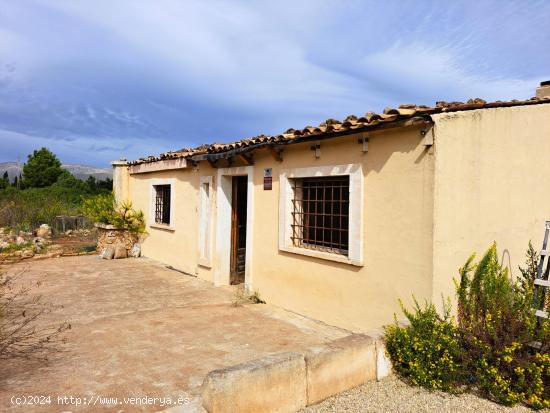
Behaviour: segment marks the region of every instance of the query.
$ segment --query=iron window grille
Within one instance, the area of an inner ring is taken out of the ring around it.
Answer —
[[[294,191],[292,214],[292,231],[291,240],[295,247],[309,248],[338,254],[347,255],[349,248],[349,175],[343,176],[317,177],[313,178],[296,178],[291,181]]]
[[[171,193],[171,185],[155,185],[155,191],[156,195],[155,202],[155,222],[158,224],[163,224],[170,225]]]

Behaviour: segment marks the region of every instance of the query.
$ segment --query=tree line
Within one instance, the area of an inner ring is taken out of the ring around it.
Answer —
[[[0,227],[20,229],[27,231],[36,228],[42,223],[53,224],[56,216],[65,215],[78,215],[85,200],[91,197],[103,194],[108,195],[112,190],[112,179],[98,180],[92,175],[85,180],[79,179],[62,167],[61,163],[55,154],[46,148],[41,148],[30,154],[22,169],[22,173],[11,183],[6,172],[0,180]]]
[[[84,192],[95,193],[112,190],[112,179],[98,180],[93,176],[89,176],[85,181],[77,178],[67,170],[63,168],[61,163],[55,154],[44,147],[28,155],[27,161],[23,166],[22,174],[14,178],[11,183],[6,170],[0,180],[0,190],[10,188],[20,189],[37,188],[43,188],[53,186],[58,186],[68,188],[72,188],[78,192]]]

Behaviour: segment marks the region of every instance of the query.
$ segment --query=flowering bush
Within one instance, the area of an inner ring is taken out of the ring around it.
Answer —
[[[548,352],[550,341],[550,329],[548,320],[537,320],[531,307],[533,303],[533,281],[536,276],[538,257],[531,244],[528,249],[526,267],[521,269],[521,277],[515,281],[511,280],[507,269],[499,265],[496,245],[494,243],[477,264],[473,264],[475,256],[471,256],[460,271],[460,279],[457,284],[458,314],[456,322],[450,315],[449,305],[445,308],[444,315],[440,317],[432,303],[421,309],[416,301],[412,312],[402,308],[411,325],[403,328],[396,323],[386,328],[387,351],[397,372],[415,384],[434,389],[453,390],[463,386],[475,387],[489,398],[503,404],[523,403],[537,409],[550,407],[550,356]],[[538,351],[531,347],[532,343],[538,343]]]
[[[403,311],[410,323],[409,327],[402,328],[396,323],[386,328],[386,347],[394,363],[396,369],[403,377],[408,377],[413,384],[433,389],[450,390],[454,389],[459,380],[460,370],[460,344],[458,332],[450,315],[450,307],[446,308],[444,315],[440,316],[432,303],[426,303],[422,309],[416,300],[413,311],[409,311],[401,305]]]
[[[127,229],[132,232],[142,233],[145,229],[144,215],[142,211],[133,210],[132,203],[128,201],[119,203],[116,202],[112,194],[107,195],[100,195],[83,200],[83,204],[81,209],[83,214],[95,222],[102,223],[115,226],[115,227]]]

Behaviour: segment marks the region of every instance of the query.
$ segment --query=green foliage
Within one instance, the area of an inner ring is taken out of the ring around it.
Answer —
[[[9,243],[7,247],[3,248],[0,247],[0,253],[10,253],[15,251],[22,250],[27,248],[32,247],[32,241],[28,241],[21,244],[11,243]]]
[[[450,315],[450,306],[446,306],[444,314],[440,316],[433,304],[426,302],[422,309],[415,298],[413,311],[409,311],[401,304],[402,309],[411,326],[402,327],[397,323],[386,327],[386,348],[398,373],[407,378],[414,384],[432,389],[453,390],[457,388],[457,384],[460,380],[460,357],[461,351],[459,337],[457,330]]]
[[[451,390],[466,386],[472,386],[492,400],[508,405],[523,403],[535,409],[550,407],[550,357],[547,352],[550,341],[550,330],[548,320],[538,322],[531,307],[533,303],[533,281],[536,275],[539,257],[530,243],[528,248],[525,267],[520,268],[521,276],[513,282],[507,270],[499,264],[496,244],[493,244],[477,264],[473,263],[476,256],[471,256],[460,270],[460,279],[456,285],[458,302],[457,324],[449,317],[449,307],[440,317],[432,304],[426,304],[425,308],[420,308],[416,302],[413,311],[403,310],[410,323],[409,327],[401,327],[396,323],[386,329],[387,349],[396,371],[414,383],[425,387]],[[536,341],[542,344],[540,351],[536,351],[527,344]]]
[[[28,158],[27,162],[23,167],[23,183],[26,188],[37,188],[50,186],[56,182],[59,176],[63,173],[63,169],[61,167],[61,163],[54,153],[43,147],[39,150],[35,150]]]
[[[85,199],[82,201],[81,212],[87,217],[93,221],[98,223],[109,224],[113,225],[112,222],[115,214],[116,204],[113,194],[104,194]]]
[[[143,212],[134,210],[131,202],[127,201],[117,204],[112,194],[96,196],[83,200],[81,209],[82,213],[90,219],[96,222],[111,225],[120,228],[124,228],[134,232],[142,233],[145,229],[144,217]]]
[[[63,168],[55,155],[43,147],[31,155],[24,167],[26,185],[21,185],[22,181],[21,176],[15,178],[13,184],[9,184],[6,172],[0,182],[0,227],[10,227],[18,229],[31,230],[43,223],[52,225],[55,217],[59,215],[73,215],[77,214],[83,199],[96,194],[109,193],[112,189],[112,179],[98,181],[94,178],[82,181]]]
[[[70,188],[57,187],[35,188],[31,188],[23,190],[18,190],[12,187],[7,188],[7,189],[0,191],[0,227],[9,227],[23,229],[27,230],[35,228],[42,223],[52,224],[56,215],[77,215],[81,194]]]
[[[52,186],[53,187],[72,189],[76,193],[93,193],[85,182],[77,178],[68,171],[64,169],[56,181]]]
[[[537,320],[531,308],[532,304],[533,280],[536,273],[537,261],[536,253],[530,244],[527,254],[526,266],[521,272],[522,276],[516,281],[511,281],[508,271],[499,264],[496,244],[493,244],[475,267],[472,265],[473,255],[460,271],[460,282],[457,288],[458,302],[458,325],[462,335],[466,358],[464,362],[465,368],[475,372],[479,388],[495,401],[505,404],[524,402],[536,408],[550,406],[550,384],[538,385],[548,367],[543,364],[548,362],[528,346],[529,342],[548,339],[545,335],[544,328],[537,329]]]
[[[457,288],[458,304],[458,320],[460,328],[466,333],[467,344],[473,353],[482,351],[478,342],[488,345],[495,351],[499,352],[517,341],[525,343],[533,339],[534,329],[536,325],[536,318],[531,310],[531,299],[520,292],[518,284],[512,282],[507,268],[502,268],[498,261],[496,244],[493,244],[475,267],[471,264],[476,256],[471,256],[464,267],[460,271],[460,282]],[[475,357],[483,355],[479,352]]]
[[[489,348],[479,360],[471,360],[469,364],[475,369],[477,385],[491,400],[507,405],[512,405],[518,403],[524,403],[533,408],[538,409],[550,407],[550,356],[546,353],[528,351],[520,342],[514,342],[500,352],[496,352]]]
[[[3,189],[7,188],[10,184],[8,173],[6,170],[0,180],[0,190]]]
[[[531,294],[533,290],[534,285],[534,281],[536,277],[539,263],[540,256],[539,255],[534,248],[530,240],[527,248],[526,256],[525,267],[519,267],[520,272],[521,276],[520,275],[518,286],[521,294],[527,296]]]

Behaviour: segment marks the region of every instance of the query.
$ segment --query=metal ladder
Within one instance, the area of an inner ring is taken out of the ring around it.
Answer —
[[[549,318],[549,312],[544,310],[550,285],[549,275],[550,271],[550,250],[548,250],[548,241],[550,229],[550,221],[545,221],[545,231],[542,249],[540,253],[540,259],[537,271],[537,275],[534,281],[533,302],[536,317],[547,319]]]

